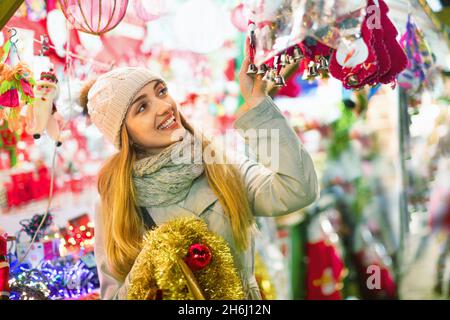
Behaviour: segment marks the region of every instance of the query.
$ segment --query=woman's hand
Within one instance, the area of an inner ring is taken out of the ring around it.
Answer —
[[[239,75],[239,80],[241,93],[247,105],[246,111],[255,107],[264,100],[267,95],[266,90],[266,81],[262,80],[263,76],[261,75],[257,75],[251,76],[247,74],[248,66],[250,65],[249,50],[249,40],[247,37],[245,48],[245,57],[242,63]]]

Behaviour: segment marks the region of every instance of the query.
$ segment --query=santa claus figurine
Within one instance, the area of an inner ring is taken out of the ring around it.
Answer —
[[[7,257],[7,241],[15,239],[12,237],[8,237],[6,233],[3,232],[0,227],[0,300],[8,300],[10,295],[9,280],[9,263]]]
[[[42,72],[40,79],[36,84],[34,90],[35,100],[33,104],[28,106],[27,115],[27,127],[26,129],[29,134],[33,135],[34,139],[39,139],[41,136],[44,130],[46,130],[47,134],[55,141],[57,146],[61,146],[61,128],[64,122],[62,116],[58,113],[54,102],[59,94],[58,80],[52,69],[48,72]]]

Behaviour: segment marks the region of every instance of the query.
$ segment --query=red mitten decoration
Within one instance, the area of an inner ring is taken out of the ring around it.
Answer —
[[[377,82],[382,77],[386,75],[391,69],[391,65],[392,61],[388,50],[384,41],[384,36],[385,31],[383,27],[379,28],[373,28],[371,31],[373,35],[372,40],[372,45],[376,53],[379,65],[378,76]],[[368,5],[374,5],[374,0],[369,0]],[[365,23],[365,27],[368,28],[367,23]],[[378,83],[374,83],[375,85]]]
[[[389,8],[383,0],[378,0],[379,8],[375,13],[370,9],[377,5],[374,0],[369,0],[366,9],[366,16],[361,28],[361,36],[367,46],[369,53],[366,61],[355,66],[351,67],[345,67],[339,64],[337,57],[337,50],[333,54],[330,63],[330,73],[336,78],[342,81],[345,88],[350,89],[358,89],[367,85],[376,85],[380,83],[387,84],[394,82],[398,74],[406,68],[408,60],[405,53],[396,39],[398,32],[392,22],[387,15]],[[380,14],[379,18],[380,26],[373,26],[368,23],[373,18],[373,14]],[[350,59],[355,52],[349,50],[348,55]]]
[[[373,45],[373,39],[374,37],[373,30],[369,28],[367,22],[368,16],[367,14],[362,27],[362,37],[369,50],[369,56],[365,62],[355,67],[352,72],[345,77],[344,87],[345,85],[349,88],[358,89],[363,87],[368,84],[371,84],[377,81],[378,74],[379,70],[379,65],[377,53]]]
[[[391,69],[387,73],[380,77],[380,82],[384,84],[388,84],[396,80],[397,75],[401,73],[407,66],[408,60],[406,55],[399,43],[396,39],[398,32],[394,25],[388,16],[389,9],[386,3],[382,0],[378,0],[380,5],[381,17],[381,24],[383,28],[384,42],[389,53],[390,59],[393,63],[392,62]],[[369,0],[369,4],[372,3],[373,5],[373,0]]]

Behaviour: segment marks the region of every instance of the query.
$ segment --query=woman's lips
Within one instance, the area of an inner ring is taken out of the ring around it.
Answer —
[[[172,113],[168,115],[157,127],[158,130],[171,130],[179,127],[179,126],[176,120],[174,113]]]

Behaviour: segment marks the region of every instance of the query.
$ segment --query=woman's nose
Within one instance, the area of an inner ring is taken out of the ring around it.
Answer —
[[[172,105],[169,103],[163,101],[159,103],[158,110],[158,115],[164,115],[168,113],[172,109]]]

